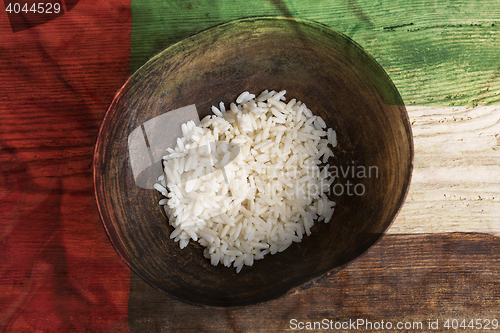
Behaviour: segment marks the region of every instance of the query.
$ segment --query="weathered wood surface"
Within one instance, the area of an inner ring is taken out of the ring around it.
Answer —
[[[500,48],[500,7],[497,0],[470,0],[444,1],[426,0],[394,1],[351,0],[341,1],[319,0],[311,1],[291,0],[261,0],[245,1],[219,0],[214,3],[195,0],[173,0],[162,2],[154,0],[131,0],[132,21],[130,70],[133,71],[150,57],[172,43],[217,24],[248,16],[277,15],[313,20],[327,25],[345,34],[361,45],[382,65],[396,85],[407,105],[459,106],[500,104],[500,58],[497,53]]]
[[[386,1],[219,0],[206,2],[195,0],[134,0],[106,2],[80,1],[69,13],[35,28],[13,34],[6,15],[0,18],[0,208],[0,331],[22,332],[128,331],[127,320],[131,331],[182,331],[277,332],[289,329],[290,318],[303,321],[363,319],[370,320],[442,320],[446,318],[498,319],[500,280],[498,229],[500,222],[499,120],[500,88],[500,7],[497,0],[477,1],[436,1],[432,0]],[[91,184],[91,167],[93,148],[102,115],[129,73],[166,46],[205,28],[233,19],[257,15],[283,15],[315,20],[333,27],[354,39],[379,61],[395,83],[408,107],[415,137],[415,171],[407,202],[384,238],[353,264],[281,299],[252,307],[232,310],[200,309],[166,297],[132,276],[129,289],[129,272],[111,247],[99,220]],[[463,231],[459,234],[442,234],[451,231]]]
[[[49,22],[30,29],[13,33],[1,4],[0,25],[0,332],[93,332],[128,331],[127,313],[129,270],[116,254],[101,224],[94,199],[91,169],[94,145],[103,114],[116,92],[127,78],[130,49],[130,14],[128,1],[98,4],[80,1],[73,10]]]
[[[393,331],[366,327],[368,321],[372,323],[391,322],[394,332],[438,332],[447,331],[444,326],[447,319],[466,320],[468,325],[471,319],[490,320],[500,320],[498,310],[500,306],[500,238],[491,235],[454,233],[434,235],[386,235],[360,258],[343,269],[329,274],[314,283],[310,283],[274,301],[237,309],[200,308],[174,300],[152,288],[133,274],[131,278],[131,289],[129,303],[129,323],[131,332],[295,332],[299,321],[305,326],[309,322],[333,322],[333,329],[322,330],[326,332],[389,332]],[[354,329],[350,326],[347,330],[335,329],[335,324],[351,321],[364,320],[365,324]],[[410,323],[411,329],[396,330],[398,323]],[[429,321],[435,322],[439,320],[439,329],[429,329]],[[481,330],[460,327],[460,332],[472,332]],[[321,329],[303,331],[321,332]]]
[[[500,47],[500,8],[497,1],[375,1],[361,0],[308,2],[279,0],[243,2],[220,1],[213,7],[193,1],[170,1],[160,5],[153,1],[132,1],[132,14],[136,23],[132,30],[131,72],[166,45],[216,24],[251,15],[282,15],[315,20],[328,25],[344,33],[362,46],[382,65],[396,85],[406,103],[413,128],[415,148],[415,167],[412,183],[405,204],[384,238],[364,256],[340,272],[335,272],[312,287],[292,293],[281,299],[258,306],[237,310],[200,309],[165,297],[151,289],[135,276],[131,278],[129,322],[132,332],[147,327],[157,331],[180,328],[185,331],[278,332],[290,329],[289,319],[312,321],[321,319],[346,320],[351,319],[421,321],[454,318],[494,317],[499,305],[499,286],[494,274],[498,260],[496,256],[498,239],[500,227],[500,83],[498,51]]]
[[[406,233],[480,232],[500,236],[500,106],[483,106],[481,107],[408,107],[414,138],[415,153],[413,178],[405,203],[398,216],[389,229],[387,233]]]

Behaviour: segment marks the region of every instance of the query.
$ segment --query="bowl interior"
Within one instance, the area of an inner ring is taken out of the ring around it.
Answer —
[[[232,22],[209,29],[171,46],[154,57],[134,74],[118,93],[104,118],[96,146],[94,162],[94,176],[96,199],[104,226],[117,251],[137,274],[150,284],[178,299],[197,304],[217,306],[245,305],[273,299],[308,281],[349,262],[367,250],[384,232],[393,220],[404,200],[411,176],[413,151],[411,131],[405,108],[397,90],[383,69],[353,41],[321,24],[281,18],[252,18]],[[168,237],[173,228],[169,226],[162,208],[157,204],[161,197],[159,192],[137,186],[132,173],[127,138],[132,131],[145,122],[168,111],[195,104],[201,118],[210,113],[210,106],[223,101],[227,105],[245,90],[257,94],[264,90],[287,90],[287,100],[294,98],[303,102],[337,132],[339,145],[334,149],[335,158],[332,166],[338,176],[328,196],[337,203],[331,223],[316,222],[311,235],[281,253],[270,255],[237,273],[235,269],[212,265],[202,256],[203,248],[194,241],[183,250]]]

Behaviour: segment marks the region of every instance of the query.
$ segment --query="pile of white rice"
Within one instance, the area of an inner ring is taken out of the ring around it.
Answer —
[[[294,242],[300,242],[304,235],[309,235],[315,220],[328,223],[332,217],[335,203],[327,198],[326,194],[334,180],[329,172],[328,159],[334,155],[330,147],[335,147],[337,143],[335,130],[328,128],[322,118],[313,115],[306,105],[293,99],[286,103],[284,90],[279,92],[265,90],[258,97],[248,92],[243,92],[227,111],[222,101],[218,107],[212,106],[213,115],[205,117],[197,127],[193,121],[182,125],[183,137],[178,139],[176,149],[166,149],[170,153],[163,158],[164,174],[154,187],[166,197],[159,202],[164,207],[170,223],[175,229],[170,236],[184,249],[191,239],[205,247],[204,255],[211,260],[212,265],[222,264],[228,267],[234,266],[239,273],[244,265],[252,266],[255,260],[261,259],[268,253],[274,254],[285,250]]]

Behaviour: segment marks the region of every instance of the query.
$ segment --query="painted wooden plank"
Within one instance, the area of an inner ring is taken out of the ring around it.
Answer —
[[[436,1],[432,0],[392,1],[349,0],[343,1],[317,0],[313,2],[294,0],[223,0],[215,2],[204,2],[196,0],[162,2],[154,0],[132,0],[131,71],[135,70],[150,57],[169,45],[209,27],[238,18],[260,15],[280,15],[312,20],[325,24],[345,34],[361,45],[382,65],[396,85],[407,105],[436,105],[445,106],[468,105],[492,105],[500,103],[500,58],[497,53],[500,48],[500,7],[497,0],[479,1]]]
[[[161,332],[165,331],[200,332],[288,332],[299,331],[298,322],[302,323],[303,331],[318,332],[357,332],[442,332],[447,319],[467,320],[467,324],[473,319],[483,324],[488,320],[491,331],[494,319],[496,329],[500,328],[498,313],[500,302],[498,283],[500,276],[500,238],[488,235],[455,233],[435,235],[387,235],[361,257],[339,271],[334,271],[316,281],[305,285],[276,300],[247,307],[223,309],[198,307],[175,300],[149,286],[132,273],[128,319],[131,332]],[[333,328],[327,327],[306,330],[306,322],[322,322],[333,323]],[[356,323],[358,319],[365,321],[358,327],[334,327],[350,321]],[[381,321],[393,323],[392,329],[380,329]],[[410,325],[408,329],[396,329],[399,322]],[[366,322],[377,323],[379,328],[366,326]],[[462,331],[467,332],[476,331],[469,328]],[[438,327],[429,325],[438,321]],[[410,326],[418,322],[423,326]]]
[[[414,136],[415,153],[413,178],[406,201],[397,218],[391,226],[387,233],[406,233],[473,232],[489,233],[500,237],[500,106],[484,106],[482,107],[408,107]]]

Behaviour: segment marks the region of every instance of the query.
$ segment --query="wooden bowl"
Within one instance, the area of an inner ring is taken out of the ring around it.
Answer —
[[[95,149],[94,166],[95,194],[102,221],[112,243],[131,269],[151,285],[180,300],[195,304],[224,307],[246,305],[273,299],[358,257],[377,241],[392,222],[403,203],[410,183],[413,159],[413,147],[410,123],[400,95],[388,76],[376,61],[351,39],[321,24],[300,20],[271,17],[238,20],[206,30],[169,47],[154,57],[133,74],[117,94],[103,120]],[[209,107],[223,100],[227,105],[245,90],[258,94],[264,89],[287,90],[287,98],[300,100],[337,132],[339,145],[334,149],[338,177],[329,195],[337,204],[331,223],[316,222],[311,235],[281,253],[270,255],[237,273],[234,268],[212,265],[203,255],[203,248],[194,241],[182,250],[169,236],[172,230],[160,205],[161,194],[155,190],[142,188],[136,184],[131,166],[128,144],[129,134],[149,120],[172,110],[195,104],[201,118],[211,113]]]

